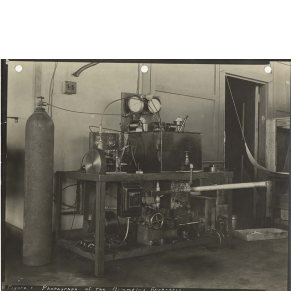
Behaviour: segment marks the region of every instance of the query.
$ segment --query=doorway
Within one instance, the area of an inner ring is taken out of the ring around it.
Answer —
[[[264,98],[262,92],[265,92],[265,85],[233,77],[227,76],[228,82],[225,79],[225,168],[230,171],[234,171],[234,176],[233,183],[241,183],[258,181],[258,173],[249,160],[247,156],[243,137],[235,110],[228,84],[229,83],[247,145],[254,158],[260,163],[263,154],[259,152],[259,148],[264,148],[265,144],[259,144],[262,139],[258,137],[264,133],[260,133],[260,127],[259,120],[261,112],[260,111],[260,98]],[[237,229],[243,229],[261,227],[264,225],[265,213],[265,193],[257,189],[239,189],[233,191],[233,214],[237,216]]]

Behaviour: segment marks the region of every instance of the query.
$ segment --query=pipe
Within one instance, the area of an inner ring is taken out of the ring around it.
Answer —
[[[98,64],[100,63],[93,62],[91,63],[90,63],[86,65],[85,65],[79,69],[74,73],[72,75],[76,77],[80,77],[78,76],[85,70],[89,68]]]
[[[267,187],[268,183],[268,181],[263,181],[265,182],[257,182],[241,183],[231,184],[213,185],[205,186],[191,187],[191,190],[197,192],[205,191],[218,190],[238,189],[248,188]]]
[[[195,224],[199,224],[202,222],[200,221],[194,221],[196,222],[191,222],[180,224],[179,225],[179,226],[190,225]]]

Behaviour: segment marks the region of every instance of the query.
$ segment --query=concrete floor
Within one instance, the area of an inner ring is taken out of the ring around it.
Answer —
[[[11,242],[7,243],[5,252],[6,258],[5,270],[6,278],[5,284],[32,285],[55,285],[78,286],[96,286],[100,287],[115,286],[171,287],[190,288],[234,288],[259,289],[277,291],[287,290],[287,239],[251,242],[234,239],[234,245],[232,250],[222,249],[217,252],[211,252],[201,247],[194,247],[135,258],[105,263],[105,278],[99,279],[93,276],[93,262],[78,256],[71,262],[62,255],[53,258],[53,262],[49,265],[41,267],[27,267],[22,264],[21,252],[18,244]],[[73,256],[69,251],[66,256]]]

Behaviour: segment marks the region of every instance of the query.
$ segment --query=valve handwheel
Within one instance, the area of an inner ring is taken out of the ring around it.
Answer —
[[[156,213],[154,214],[153,214],[150,220],[150,222],[151,226],[155,229],[159,229],[163,226],[164,220],[163,215],[160,213]]]

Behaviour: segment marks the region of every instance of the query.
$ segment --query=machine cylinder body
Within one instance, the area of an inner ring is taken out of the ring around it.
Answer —
[[[24,211],[23,244],[23,264],[30,266],[39,266],[47,264],[51,262],[52,252],[52,211],[53,179],[54,142],[54,125],[52,120],[42,107],[38,107],[32,115],[28,119],[26,124],[25,147],[25,188]]]

